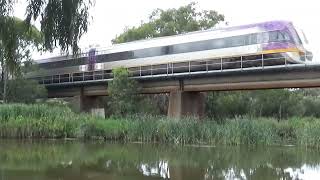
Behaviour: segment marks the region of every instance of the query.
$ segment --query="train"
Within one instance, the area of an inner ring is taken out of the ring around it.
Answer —
[[[88,53],[80,54],[78,57],[70,56],[55,57],[36,61],[41,69],[32,75],[37,76],[53,76],[60,75],[65,77],[76,76],[83,72],[87,73],[96,72],[106,72],[110,73],[114,68],[121,67],[127,68],[136,75],[159,74],[177,72],[209,70],[231,69],[257,67],[264,66],[271,66],[287,64],[303,64],[312,63],[313,59],[312,53],[308,47],[308,41],[303,31],[295,26],[292,22],[278,20],[244,25],[198,31],[184,34],[136,41],[114,45],[101,51],[92,48]]]

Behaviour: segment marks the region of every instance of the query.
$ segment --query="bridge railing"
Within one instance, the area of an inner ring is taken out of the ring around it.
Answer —
[[[182,75],[202,74],[213,73],[236,71],[256,70],[260,70],[274,68],[286,68],[294,66],[308,66],[308,63],[302,64],[295,64],[291,61],[289,57],[285,56],[279,56],[279,54],[263,54],[259,55],[252,56],[230,57],[226,57],[195,61],[174,62],[170,62],[165,64],[151,64],[147,66],[143,66],[128,68],[130,75],[134,78],[147,78],[160,77]],[[109,70],[100,70],[96,71],[92,71],[78,72],[66,74],[58,74],[50,76],[43,77],[39,77],[35,78],[42,84],[48,85],[53,84],[78,83],[90,81],[105,81],[113,79],[113,73]],[[302,58],[306,61],[313,56],[306,53]]]

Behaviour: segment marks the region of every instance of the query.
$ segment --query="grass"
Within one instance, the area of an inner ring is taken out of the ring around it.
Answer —
[[[240,145],[244,144],[249,145],[266,145],[295,144],[310,147],[320,147],[320,120],[313,118],[292,118],[288,120],[283,120],[279,122],[275,119],[261,118],[254,119],[250,118],[243,118],[226,120],[224,123],[218,123],[214,121],[199,121],[192,119],[185,119],[179,120],[153,116],[133,116],[125,118],[112,118],[104,119],[97,117],[93,117],[86,114],[76,114],[66,107],[62,107],[38,104],[34,105],[14,104],[8,105],[0,105],[0,138],[69,138],[102,139],[114,141],[131,142],[137,141],[144,142],[153,142],[183,144],[207,144]]]

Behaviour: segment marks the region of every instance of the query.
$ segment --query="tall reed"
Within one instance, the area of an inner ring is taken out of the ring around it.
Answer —
[[[102,139],[116,141],[131,142],[135,141],[146,142],[154,142],[184,144],[211,144],[240,145],[244,144],[251,145],[265,145],[294,144],[311,147],[320,147],[320,123],[319,119],[311,118],[292,118],[288,120],[283,120],[279,122],[274,119],[260,118],[256,119],[246,118],[230,119],[220,123],[205,120],[201,121],[190,118],[182,119],[171,119],[161,116],[132,116],[124,118],[113,117],[105,119],[91,116],[87,114],[75,114],[69,108],[39,104],[31,105],[17,104],[12,104],[8,105],[0,105],[0,137],[5,138],[71,138]]]

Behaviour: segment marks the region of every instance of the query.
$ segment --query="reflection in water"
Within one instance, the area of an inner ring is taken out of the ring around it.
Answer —
[[[98,180],[102,179],[119,180],[134,180],[163,179],[184,180],[203,179],[207,180],[214,179],[305,179],[320,179],[320,156],[318,156],[318,151],[294,147],[258,147],[254,148],[242,147],[193,147],[169,146],[150,144],[145,145],[141,144],[115,144],[93,143],[46,141],[0,141],[0,180],[15,179],[32,180],[30,179],[52,180],[56,179],[81,180]]]
[[[140,172],[141,172],[146,176],[157,176],[166,179],[170,179],[170,174],[169,170],[168,161],[159,161],[152,165],[146,164],[141,164],[140,167]]]
[[[300,168],[296,168],[294,169],[290,167],[286,169],[285,168],[285,172],[289,173],[291,178],[296,179],[300,179],[315,180],[319,180],[320,178],[320,167],[319,165],[315,166],[310,166],[305,164]]]

